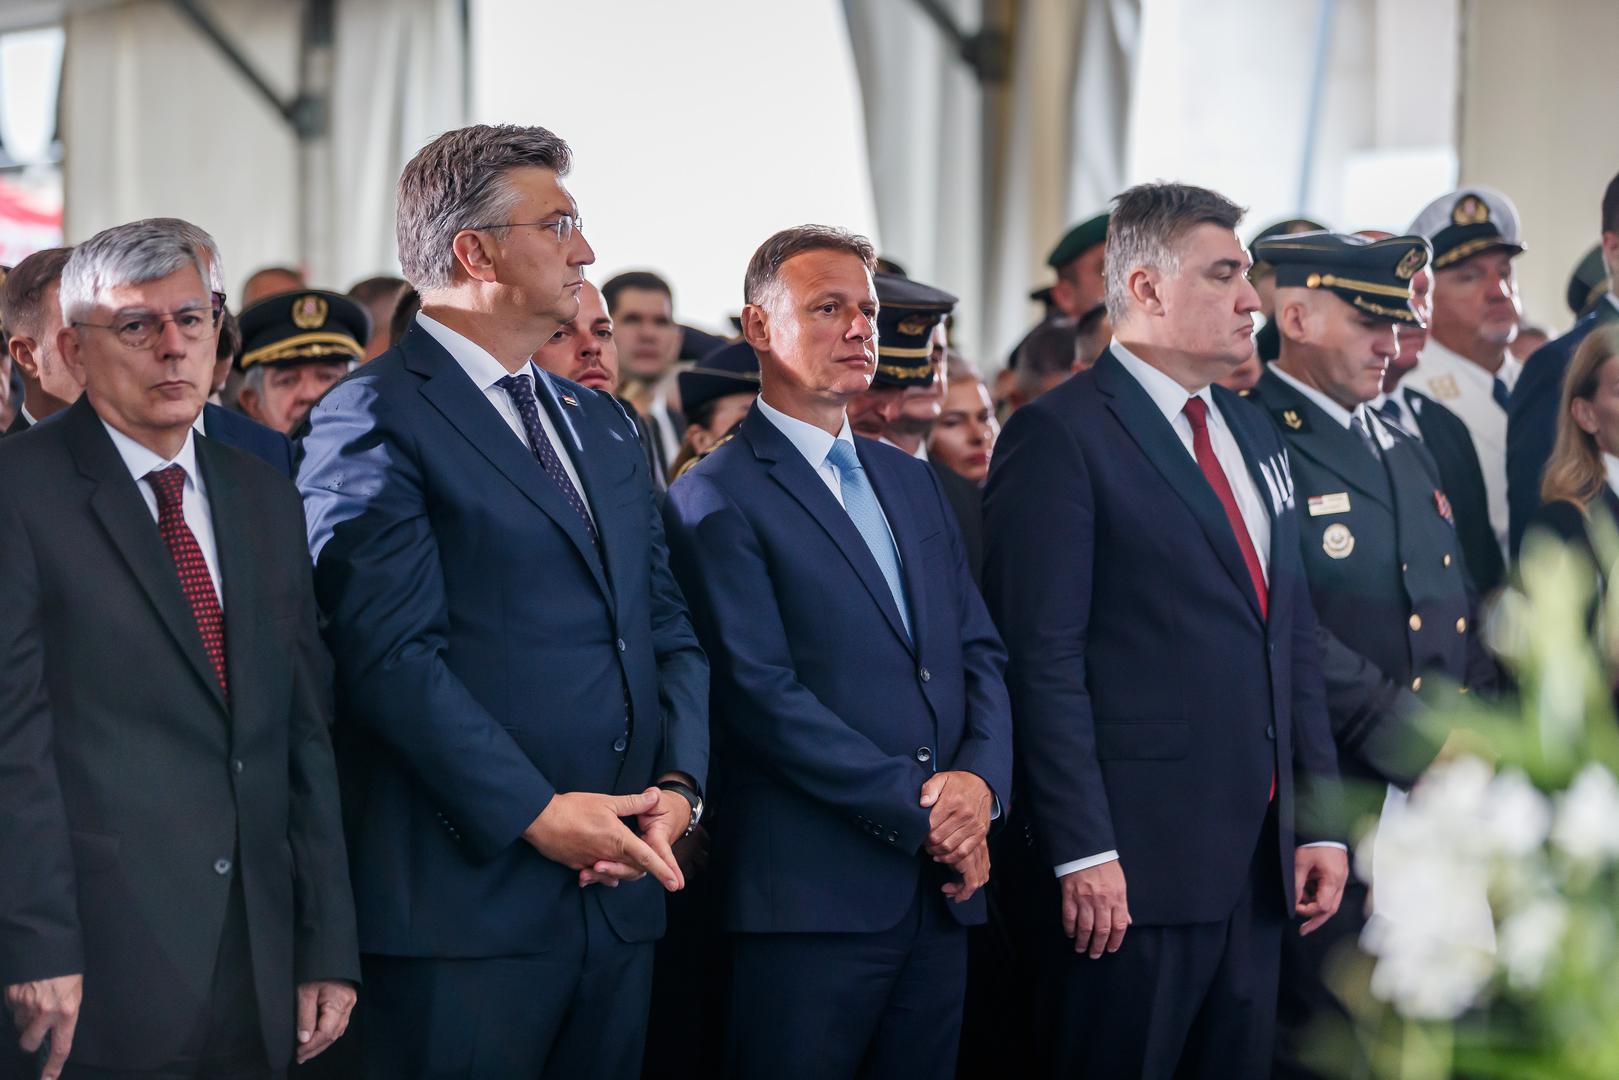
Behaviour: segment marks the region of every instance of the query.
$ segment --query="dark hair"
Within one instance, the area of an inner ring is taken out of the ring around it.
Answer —
[[[1234,230],[1246,211],[1223,195],[1208,189],[1184,183],[1144,183],[1127,189],[1115,199],[1107,234],[1104,261],[1105,305],[1114,323],[1122,322],[1128,311],[1126,281],[1130,272],[1147,265],[1172,272],[1178,268],[1179,246],[1186,235],[1201,224],[1210,223]]]
[[[1076,336],[1082,338],[1094,331],[1097,326],[1106,316],[1107,312],[1105,303],[1098,303],[1079,317],[1076,323]]]
[[[70,246],[40,250],[26,257],[6,274],[0,293],[0,322],[8,335],[37,338],[45,323],[42,301],[50,286],[60,281],[63,270],[73,250]]]
[[[243,352],[243,338],[237,318],[228,310],[224,310],[221,316],[216,348],[216,363],[230,358],[233,368]]]
[[[415,289],[407,285],[400,294],[389,323],[389,346],[397,345],[409,329],[421,307],[420,295]]]
[[[603,284],[600,290],[610,315],[615,311],[618,296],[625,290],[640,290],[660,293],[669,298],[672,307],[673,303],[672,290],[665,279],[652,271],[628,271],[616,275]]]
[[[1038,380],[1052,374],[1072,372],[1079,342],[1078,324],[1075,320],[1059,316],[1043,322],[1030,331],[1018,348],[1014,365],[1020,378]]]
[[[868,239],[843,228],[810,224],[786,229],[775,233],[757,249],[749,261],[744,282],[744,303],[761,304],[761,299],[777,282],[781,266],[792,257],[808,252],[822,250],[841,251],[858,257],[869,271],[875,272],[877,261],[874,247]]]
[[[1601,206],[1602,231],[1619,233],[1619,174],[1616,174],[1606,187]]]
[[[346,295],[361,305],[369,307],[374,304],[386,301],[392,307],[402,290],[408,287],[408,283],[401,278],[390,275],[380,275],[366,278],[353,284]]]
[[[519,197],[507,182],[507,174],[517,168],[542,167],[564,176],[571,165],[571,151],[564,140],[542,127],[474,125],[443,133],[418,151],[405,166],[397,185],[396,239],[399,259],[405,277],[419,291],[434,291],[451,285],[456,264],[452,246],[456,235],[467,228],[504,223]]]

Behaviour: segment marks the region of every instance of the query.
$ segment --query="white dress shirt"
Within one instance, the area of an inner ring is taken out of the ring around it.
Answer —
[[[1272,373],[1303,395],[1343,428],[1350,431],[1354,415],[1359,414],[1368,431],[1376,439],[1380,449],[1387,450],[1393,446],[1393,438],[1367,404],[1358,405],[1354,411],[1346,409],[1317,388],[1307,385],[1273,363],[1269,368]]]
[[[852,430],[845,414],[840,432],[834,437],[819,427],[784,413],[772,406],[761,396],[756,400],[760,411],[793,445],[809,464],[840,504],[844,506],[839,470],[827,460],[834,443],[840,440],[854,446]],[[878,507],[892,538],[892,529],[878,499]],[[898,544],[895,540],[896,558],[898,557]]]
[[[182,492],[182,514],[202,553],[222,611],[224,602],[216,539],[205,484],[197,465],[193,430],[188,430],[183,446],[173,459],[166,460],[102,420],[103,425],[132,477],[155,523],[160,519],[156,492],[145,478],[149,473],[178,464],[185,470],[185,480]]]
[[[1205,387],[1197,395],[1207,404],[1207,428],[1215,455],[1231,487],[1268,585],[1269,573],[1270,518],[1267,507],[1236,441],[1214,401],[1209,389]],[[1192,395],[1170,377],[1137,356],[1114,339],[1110,344],[1111,351],[1125,369],[1139,382],[1168,421],[1195,462],[1192,426],[1184,411],[1185,405]],[[1072,873],[1119,859],[1115,849],[1056,865],[1054,873],[1060,878]],[[1306,847],[1333,847],[1346,850],[1345,845],[1331,840],[1300,845]]]
[[[1478,458],[1486,488],[1489,520],[1498,542],[1505,553],[1509,521],[1506,473],[1506,442],[1507,412],[1494,399],[1494,379],[1499,376],[1510,392],[1522,371],[1522,364],[1508,353],[1496,375],[1445,347],[1431,336],[1419,355],[1418,364],[1406,377],[1420,391],[1458,415],[1468,428]]]
[[[452,357],[494,407],[510,429],[526,448],[533,452],[522,418],[510,396],[498,383],[512,373],[481,346],[424,313],[417,312],[417,321]],[[563,440],[543,403],[538,404],[539,421],[593,523],[595,519],[586,490],[581,482],[571,455],[583,449],[571,429],[568,442]],[[550,385],[531,362],[518,375],[533,380],[536,397],[551,393]]]

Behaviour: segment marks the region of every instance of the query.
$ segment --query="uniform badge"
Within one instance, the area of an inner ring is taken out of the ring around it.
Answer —
[[[1354,551],[1355,539],[1349,528],[1341,523],[1335,523],[1327,528],[1323,534],[1322,543],[1323,550],[1328,557],[1337,560],[1345,559]]]
[[[1429,389],[1432,396],[1440,400],[1453,400],[1461,397],[1461,390],[1453,375],[1446,374],[1435,377],[1429,380]]]
[[[1313,517],[1345,513],[1350,511],[1350,499],[1347,492],[1341,492],[1308,497],[1307,502],[1309,515]]]
[[[1282,411],[1281,416],[1283,422],[1290,430],[1299,431],[1303,429],[1304,425],[1304,421],[1298,411],[1293,409],[1287,409]]]
[[[304,295],[294,301],[291,314],[292,323],[301,330],[315,330],[325,325],[328,313],[328,305],[325,299],[316,295]]]
[[[1468,194],[1457,202],[1452,213],[1452,222],[1457,225],[1481,224],[1490,221],[1488,205],[1477,194]]]
[[[1424,248],[1416,247],[1407,252],[1395,269],[1395,274],[1398,279],[1404,281],[1410,281],[1416,272],[1422,268],[1426,261],[1427,254]]]
[[[1435,489],[1434,498],[1437,511],[1442,518],[1454,527],[1453,509],[1450,502],[1442,490]]]
[[[927,315],[915,315],[909,316],[897,324],[896,329],[899,334],[908,337],[919,337],[930,332],[933,326],[939,320],[937,315],[931,314]]]

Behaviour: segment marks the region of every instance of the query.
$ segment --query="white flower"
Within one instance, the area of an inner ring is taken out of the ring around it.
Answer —
[[[1594,761],[1584,767],[1567,790],[1559,796],[1556,816],[1551,832],[1552,844],[1573,859],[1584,863],[1619,857],[1619,784],[1610,771]]]
[[[1498,937],[1500,962],[1513,986],[1520,989],[1534,989],[1539,986],[1568,926],[1569,916],[1567,905],[1559,898],[1550,896],[1537,899],[1509,916],[1502,923]]]
[[[1548,800],[1520,769],[1509,769],[1496,776],[1490,786],[1482,817],[1485,837],[1490,848],[1496,855],[1511,859],[1524,858],[1538,851],[1547,838],[1551,823],[1551,807]]]
[[[1362,935],[1362,945],[1377,958],[1371,981],[1371,991],[1378,999],[1391,1003],[1402,1016],[1423,1020],[1453,1020],[1474,1004],[1493,974],[1494,960],[1488,951],[1446,941],[1413,924],[1373,916]]]

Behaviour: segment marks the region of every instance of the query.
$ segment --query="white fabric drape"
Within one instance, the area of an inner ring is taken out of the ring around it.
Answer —
[[[182,216],[209,230],[220,244],[233,293],[252,270],[268,264],[302,265],[314,284],[342,291],[358,277],[397,270],[393,237],[393,191],[401,166],[431,135],[465,122],[464,34],[459,0],[340,0],[337,7],[328,138],[317,142],[307,182],[297,139],[286,123],[190,25],[161,0],[140,0],[111,7],[78,9],[69,15],[61,97],[66,231],[70,243],[116,223],[154,215]],[[285,100],[297,90],[302,4],[212,0],[205,8]]]

